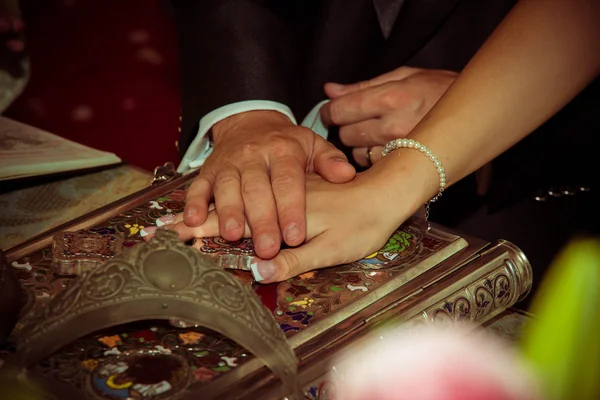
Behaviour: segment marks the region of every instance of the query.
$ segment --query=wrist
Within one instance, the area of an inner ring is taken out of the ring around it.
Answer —
[[[212,139],[215,144],[232,135],[242,134],[251,130],[255,130],[257,126],[264,130],[280,130],[295,125],[287,116],[277,111],[267,110],[258,110],[239,113],[226,118],[216,123],[211,130],[211,135]]]
[[[440,190],[440,177],[437,168],[427,155],[418,150],[411,148],[399,148],[391,152],[373,167],[381,167],[383,174],[389,197],[393,205],[389,211],[394,218],[403,221],[415,213],[426,203],[436,196]],[[404,206],[399,207],[400,200]]]

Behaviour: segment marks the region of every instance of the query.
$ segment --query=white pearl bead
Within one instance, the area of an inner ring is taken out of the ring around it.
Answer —
[[[446,177],[445,170],[440,162],[430,149],[429,149],[418,141],[412,139],[400,138],[386,144],[381,154],[385,156],[391,152],[399,148],[413,148],[425,154],[431,161],[434,165],[439,175],[439,193],[431,199],[428,203],[436,202],[440,198],[446,187]]]

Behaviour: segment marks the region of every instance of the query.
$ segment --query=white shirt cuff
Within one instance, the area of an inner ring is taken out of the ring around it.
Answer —
[[[259,100],[253,100],[229,104],[212,111],[200,120],[198,132],[185,154],[178,168],[178,173],[186,173],[203,165],[206,160],[212,152],[213,146],[207,135],[212,126],[222,120],[231,116],[244,112],[262,110],[268,110],[277,111],[285,115],[295,124],[297,124],[296,120],[290,108],[280,103],[271,101]],[[321,119],[320,112],[321,107],[328,102],[328,99],[317,104],[308,114],[303,121],[301,125],[313,130],[317,134],[327,139],[328,130]]]
[[[320,109],[321,111],[322,106],[329,102],[329,100],[324,100],[314,106],[304,119],[301,124],[301,126],[307,127],[320,136],[327,140],[328,136],[328,127],[324,123],[321,118]]]
[[[212,143],[207,136],[208,131],[217,123],[224,119],[237,114],[250,111],[265,110],[277,111],[285,115],[296,125],[296,120],[290,108],[277,102],[261,100],[252,100],[234,103],[226,105],[214,110],[206,115],[200,120],[198,132],[185,154],[178,168],[178,172],[185,173],[192,169],[200,167],[212,152],[213,148]]]

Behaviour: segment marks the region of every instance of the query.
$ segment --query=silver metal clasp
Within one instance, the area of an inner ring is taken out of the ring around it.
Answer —
[[[167,162],[162,166],[156,167],[154,171],[154,176],[151,185],[156,185],[165,183],[181,176],[182,175],[176,171],[175,165],[171,162]]]

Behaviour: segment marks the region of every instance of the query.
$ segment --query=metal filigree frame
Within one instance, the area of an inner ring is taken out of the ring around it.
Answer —
[[[197,250],[182,243],[174,232],[159,230],[156,236],[148,243],[142,243],[92,270],[86,272],[71,282],[67,288],[50,301],[48,305],[26,319],[15,354],[9,362],[20,369],[32,367],[75,339],[105,328],[130,322],[149,319],[183,319],[214,330],[235,341],[263,361],[265,365],[279,377],[292,393],[300,393],[297,383],[297,361],[294,353],[273,317],[250,287],[244,284],[216,265],[211,258],[200,254]],[[202,388],[191,387],[200,394]]]

